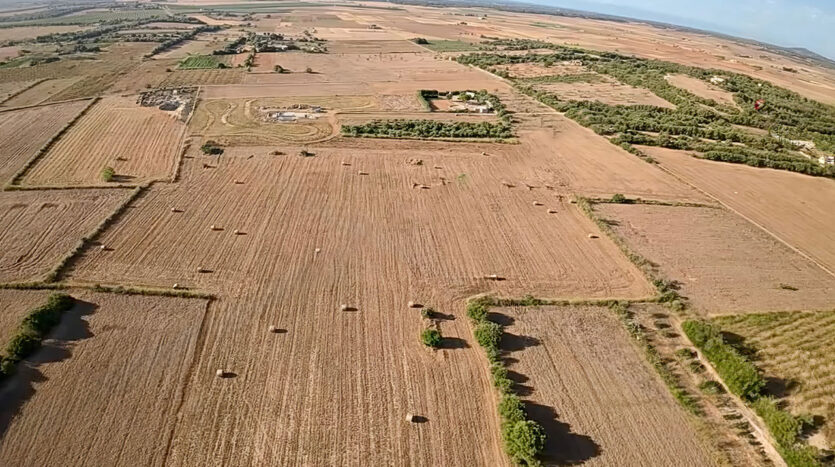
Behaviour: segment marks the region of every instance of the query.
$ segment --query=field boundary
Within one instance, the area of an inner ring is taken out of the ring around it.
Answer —
[[[21,94],[48,80],[48,78],[43,78],[36,80],[31,84],[25,87],[10,94],[5,98],[0,101],[0,105],[2,105]]]
[[[144,193],[150,184],[147,184],[134,189],[131,195],[126,198],[114,211],[95,227],[91,233],[81,238],[76,247],[68,252],[45,277],[45,282],[58,282],[68,267],[70,267],[77,256],[99,236],[105,230],[117,220],[130,204]]]
[[[193,104],[190,112],[184,124],[185,124],[177,157],[175,161],[174,171],[169,181],[174,184],[179,181],[182,168],[182,162],[186,153],[191,145],[189,134],[189,125],[193,117],[200,102],[200,93],[202,89],[202,86],[197,86],[197,90],[193,99]]]
[[[89,104],[74,117],[40,148],[33,157],[29,159],[25,165],[14,174],[6,186],[6,190],[11,186],[19,186],[23,178],[47,153],[70,128],[79,120],[97,103],[101,100],[101,96],[91,99]]]
[[[128,295],[168,297],[195,299],[213,300],[218,299],[216,295],[212,293],[194,291],[183,289],[167,289],[117,285],[115,286],[96,284],[91,285],[87,284],[71,282],[57,282],[53,283],[41,282],[12,282],[8,283],[0,283],[0,290],[87,290],[95,292]]]
[[[681,182],[686,184],[696,190],[712,199],[726,209],[741,217],[793,251],[810,261],[832,277],[835,277],[835,272],[790,243],[784,240],[779,236],[765,227],[744,214],[723,202],[722,200],[683,178],[670,169],[662,166],[661,164],[656,164],[659,168],[672,176]]]

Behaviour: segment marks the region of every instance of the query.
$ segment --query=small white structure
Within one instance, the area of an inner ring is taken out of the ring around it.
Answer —
[[[723,78],[719,76],[714,76],[710,78],[710,82],[713,84],[720,84],[724,82],[725,82],[725,78]]]
[[[821,156],[818,160],[818,162],[822,165],[835,165],[835,156]]]

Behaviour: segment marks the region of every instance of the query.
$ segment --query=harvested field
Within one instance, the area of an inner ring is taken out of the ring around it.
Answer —
[[[476,150],[421,148],[393,152],[385,143],[378,149],[311,148],[315,157],[298,157],[299,147],[279,147],[287,156],[255,155],[251,157],[230,157],[186,159],[180,185],[155,185],[127,214],[100,238],[113,252],[86,251],[69,274],[74,281],[109,283],[114,278],[127,283],[168,286],[172,284],[236,295],[211,306],[206,324],[206,339],[187,392],[168,462],[174,465],[225,461],[324,464],[353,464],[358,456],[370,464],[402,463],[414,458],[431,465],[504,464],[488,375],[479,350],[469,346],[470,324],[462,317],[463,297],[482,290],[514,295],[526,290],[545,296],[644,297],[653,290],[606,238],[586,238],[596,228],[575,206],[549,198],[546,193],[503,187],[500,182],[502,162],[482,156]],[[440,324],[452,347],[432,353],[416,339],[424,325],[416,312],[408,315],[403,306],[413,296],[458,319]],[[402,421],[407,411],[427,417],[429,422],[411,428]],[[226,367],[238,375],[225,381],[214,377],[215,369]],[[544,198],[557,215],[530,204],[534,196]],[[507,277],[505,281],[485,281],[481,276],[494,272]],[[274,336],[264,331],[272,323],[288,332]],[[345,302],[356,305],[358,312],[338,312]],[[430,189],[413,189],[412,180],[427,183]],[[414,157],[424,158],[424,166],[407,164]]]
[[[10,339],[14,336],[24,317],[32,310],[44,304],[50,291],[24,290],[0,290],[0,344],[5,348]]]
[[[588,100],[600,102],[611,105],[650,105],[667,108],[674,108],[673,104],[657,96],[647,89],[639,88],[614,82],[600,83],[576,82],[578,83],[558,83],[540,84],[535,87],[555,94],[562,99],[584,101]]]
[[[64,103],[19,110],[0,112],[0,183],[6,183],[33,157],[37,154],[38,150],[63,128],[70,121],[89,104],[87,100]]]
[[[1,104],[5,107],[20,107],[34,105],[44,102],[53,95],[59,93],[81,79],[81,77],[73,77],[62,79],[52,79],[44,81],[28,89],[6,101]]]
[[[756,314],[723,317],[713,320],[722,330],[741,337],[746,345],[755,349],[757,353],[756,364],[764,370],[765,375],[771,382],[768,390],[788,403],[791,412],[797,414],[810,414],[823,417],[824,424],[817,435],[813,437],[813,442],[827,449],[835,445],[835,363],[832,358],[835,347],[835,311],[807,312]]]
[[[0,390],[0,425],[4,430],[0,445],[0,463],[4,465],[71,465],[82,459],[92,465],[160,465],[164,463],[188,371],[194,356],[206,304],[203,300],[114,295],[72,291],[79,304],[65,314],[42,348],[22,365],[16,378]],[[116,411],[119,416],[103,416]]]
[[[835,180],[769,169],[760,169],[742,165],[700,160],[690,156],[684,151],[645,147],[644,151],[661,162],[662,166],[716,198],[729,207],[811,257],[830,271],[835,273],[835,228],[835,211],[828,200],[835,199]]]
[[[247,73],[243,70],[233,69],[206,69],[204,70],[175,70],[168,74],[167,78],[160,84],[160,87],[173,87],[203,85],[224,85],[241,83]]]
[[[75,32],[80,31],[88,28],[75,25],[60,25],[56,26],[26,26],[10,28],[0,28],[0,41],[31,39],[40,36],[59,33]]]
[[[426,51],[412,42],[405,40],[370,40],[366,41],[360,40],[345,40],[343,41],[328,41],[327,46],[329,54],[379,54],[402,53],[425,53]]]
[[[685,75],[677,74],[673,74],[665,77],[668,82],[673,85],[686,90],[700,97],[713,100],[719,103],[736,106],[735,102],[733,98],[733,94],[709,83],[702,80]]]
[[[669,466],[714,465],[713,455],[690,424],[688,417],[639,353],[613,312],[604,308],[582,307],[545,307],[493,309],[509,321],[502,344],[515,362],[509,367],[529,392],[525,398],[530,416],[544,427],[549,436],[543,457],[546,464],[565,465],[665,465]]]
[[[301,118],[291,122],[280,122],[270,118],[268,114],[280,111],[271,109],[287,109],[296,104],[303,104],[314,106],[328,104],[328,99],[290,100],[285,98],[267,99],[205,100],[198,105],[190,125],[190,134],[218,141],[226,145],[246,145],[269,144],[316,141],[336,134],[334,118],[331,109],[326,113],[312,114],[316,119]],[[355,101],[358,106],[370,105],[371,99],[359,97],[343,99],[346,105],[351,105],[350,101]]]
[[[826,308],[835,306],[835,278],[753,225],[733,213],[721,209],[640,205],[601,204],[594,207],[601,217],[617,222],[612,227],[634,251],[658,265],[662,277],[678,281],[681,285],[681,294],[688,297],[696,310],[713,315],[737,312],[754,312]]]
[[[50,150],[24,177],[23,184],[33,186],[84,186],[106,184],[100,177],[101,170],[107,166],[114,168],[116,175],[113,181],[136,184],[150,180],[167,178],[172,174],[186,125],[170,114],[154,108],[142,107],[136,104],[134,97],[108,97],[95,104]]]
[[[0,60],[4,61],[15,58],[20,54],[20,48],[15,46],[8,46],[4,47],[0,47]]]
[[[115,277],[136,284],[168,286],[177,283],[203,288],[234,287],[259,256],[255,252],[272,244],[272,238],[297,238],[290,228],[316,225],[326,218],[334,237],[299,238],[307,246],[284,244],[303,266],[316,245],[326,249],[347,248],[361,256],[370,249],[371,242],[393,243],[389,252],[419,250],[406,256],[413,268],[422,272],[430,282],[469,287],[490,271],[505,275],[507,280],[489,284],[504,291],[535,292],[548,296],[644,297],[653,293],[642,276],[607,239],[588,239],[587,234],[597,229],[575,206],[560,200],[537,183],[538,190],[526,190],[521,179],[509,178],[512,173],[506,158],[480,156],[481,145],[413,145],[411,150],[392,150],[387,147],[408,147],[370,142],[355,149],[314,147],[315,157],[298,157],[301,147],[279,147],[287,156],[257,156],[253,158],[185,159],[182,187],[154,186],[131,216],[108,230],[101,239],[116,250],[101,258],[96,251],[84,255],[72,276],[77,280],[106,283]],[[372,232],[383,234],[376,226],[383,220],[401,235],[378,239]],[[512,160],[516,170],[526,170],[531,159]],[[211,275],[194,273],[199,265],[215,270]],[[182,267],[172,267],[169,256],[178,255]],[[171,207],[183,208],[188,216],[169,213]],[[210,231],[209,224],[222,225],[226,233]],[[425,160],[419,167],[406,162],[413,157]],[[541,198],[548,206],[532,206],[532,200]],[[503,180],[512,180],[519,188],[504,187]],[[243,237],[231,234],[235,228],[249,233]],[[426,184],[429,189],[414,189],[413,182]],[[350,237],[339,225],[352,225]],[[553,248],[554,238],[560,238],[560,248]],[[351,161],[353,166],[341,166],[339,161]],[[357,176],[360,169],[374,175]],[[549,208],[557,209],[558,214],[547,214]],[[203,169],[204,162],[217,168]],[[283,221],[288,218],[298,219],[290,224]],[[253,206],[244,212],[238,206]]]
[[[0,282],[38,280],[54,267],[83,237],[89,233],[115,209],[129,195],[126,190],[110,189],[106,190],[40,191],[17,191],[0,193],[0,222],[5,227],[0,233],[0,242],[4,247],[0,252]]]
[[[35,79],[30,81],[20,81],[6,82],[0,83],[0,102],[4,102],[13,94],[15,94],[35,84]]]

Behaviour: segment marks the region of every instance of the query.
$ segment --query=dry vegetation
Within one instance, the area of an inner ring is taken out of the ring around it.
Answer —
[[[150,180],[166,178],[172,173],[185,129],[185,125],[170,114],[154,108],[140,107],[133,97],[110,97],[96,103],[50,150],[24,177],[22,184],[32,186],[87,186],[101,184],[100,170],[108,165],[115,170],[114,182],[137,184]]]
[[[724,317],[712,320],[724,330],[742,337],[744,345],[756,350],[756,361],[770,380],[768,391],[785,400],[789,405],[791,412],[798,414],[810,414],[822,417],[824,423],[820,430],[823,446],[835,446],[835,365],[831,357],[835,347],[835,311],[816,312],[794,312],[744,315]]]
[[[5,465],[36,464],[63,464],[69,459],[82,459],[87,463],[101,465],[135,464],[139,458],[150,464],[163,464],[196,346],[206,305],[205,301],[154,297],[145,297],[73,292],[79,304],[68,312],[35,357],[19,370],[14,381],[5,385],[0,393],[4,402],[0,415],[3,437],[0,447],[0,463]],[[120,416],[102,416],[116,410]],[[63,420],[72,420],[72,424],[59,423]]]
[[[0,233],[0,244],[5,246],[0,252],[0,281],[5,282],[37,280],[52,269],[64,255],[113,211],[128,194],[126,190],[104,190],[19,191],[0,193],[0,222],[4,227]]]
[[[504,325],[501,346],[514,391],[546,433],[545,464],[632,465],[766,465],[779,455],[746,421],[750,414],[731,395],[700,392],[712,370],[680,356],[690,342],[680,329],[684,317],[715,318],[757,348],[767,375],[797,382],[785,397],[793,411],[825,416],[824,435],[832,439],[831,312],[783,314],[781,310],[832,309],[835,263],[833,180],[698,160],[682,152],[615,144],[519,90],[514,82],[453,60],[489,37],[530,38],[749,73],[832,104],[835,74],[822,68],[712,37],[630,23],[490,11],[482,18],[469,9],[382,4],[214,4],[201,0],[158,10],[230,27],[185,40],[145,58],[161,42],[121,42],[130,35],[196,28],[183,16],[149,24],[129,22],[98,38],[55,42],[14,44],[0,54],[54,54],[59,60],[0,70],[0,182],[16,181],[0,194],[0,350],[29,310],[46,298],[47,290],[12,290],[5,287],[66,288],[78,301],[43,343],[0,387],[0,464],[5,465],[481,465],[510,466],[495,373],[465,310],[474,295],[521,299],[490,314]],[[395,119],[496,122],[497,115],[429,112],[417,97],[420,90],[484,90],[499,97],[514,135],[503,143],[340,137],[340,125]],[[674,109],[675,96],[623,84],[591,65],[558,59],[548,63],[501,65],[496,70],[567,99]],[[254,31],[326,38],[327,53],[258,52],[249,68],[249,52],[212,56],[232,69],[177,69],[183,57],[209,54]],[[137,94],[148,89],[199,86],[192,115],[137,105]],[[672,72],[659,80],[729,105],[733,98],[715,87]],[[279,111],[307,112],[298,106],[324,107],[318,117],[278,123]],[[586,198],[610,199],[616,193],[656,204],[587,204]],[[421,343],[425,330],[438,330],[441,342]],[[533,296],[574,304],[544,307]],[[554,51],[539,49],[507,51],[510,56]],[[101,45],[102,50],[72,50],[75,45]],[[91,14],[111,17],[125,12],[96,10]],[[59,32],[53,26],[37,27],[32,33]],[[221,154],[204,155],[206,143]]]
[[[615,204],[606,204],[595,207],[601,216],[611,221],[612,227],[635,251],[658,265],[664,277],[678,281],[681,285],[680,293],[688,297],[696,310],[708,313],[754,312],[822,308],[832,305],[835,279],[813,263],[800,256],[762,231],[734,214],[721,209],[710,208]]]
[[[547,307],[543,308],[500,308],[493,311],[505,316],[509,324],[502,342],[503,347],[510,350],[509,356],[515,361],[509,367],[523,392],[529,414],[551,433],[543,457],[547,464],[568,465],[580,463],[584,465],[714,465],[714,459],[690,424],[686,415],[642,358],[613,312],[604,308],[584,307]]]

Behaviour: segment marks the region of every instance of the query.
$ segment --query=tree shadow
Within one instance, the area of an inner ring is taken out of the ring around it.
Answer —
[[[789,379],[780,378],[772,376],[768,376],[765,378],[766,384],[764,389],[766,393],[775,397],[781,399],[790,395],[797,389],[800,383],[798,380],[789,378]]]
[[[114,174],[111,179],[111,181],[118,183],[123,183],[131,181],[135,179],[137,177],[133,176],[127,175]]]
[[[526,348],[540,345],[540,341],[536,338],[529,336],[522,336],[509,333],[505,331],[502,335],[500,346],[502,350],[509,352],[521,351]]]
[[[444,337],[441,342],[439,346],[440,349],[464,349],[470,347],[466,340],[460,338],[454,337]]]
[[[757,349],[747,343],[744,337],[738,334],[726,331],[722,331],[721,334],[726,343],[730,345],[747,357],[752,360],[759,360],[758,352]]]
[[[515,321],[514,318],[504,314],[496,312],[488,312],[486,319],[493,322],[505,327],[512,325]]]
[[[73,308],[65,312],[60,322],[47,338],[43,341],[40,349],[17,365],[16,372],[0,385],[0,438],[4,435],[9,426],[22,407],[35,393],[35,383],[40,383],[47,380],[38,367],[44,364],[63,361],[71,357],[74,343],[93,336],[88,323],[83,317],[91,314],[98,308],[95,304],[76,300]]]
[[[588,436],[576,434],[571,431],[570,425],[559,421],[556,411],[551,407],[533,403],[526,403],[526,411],[530,419],[539,423],[546,432],[547,438],[541,458],[546,465],[573,465],[585,462],[597,456],[602,452],[600,446]]]

